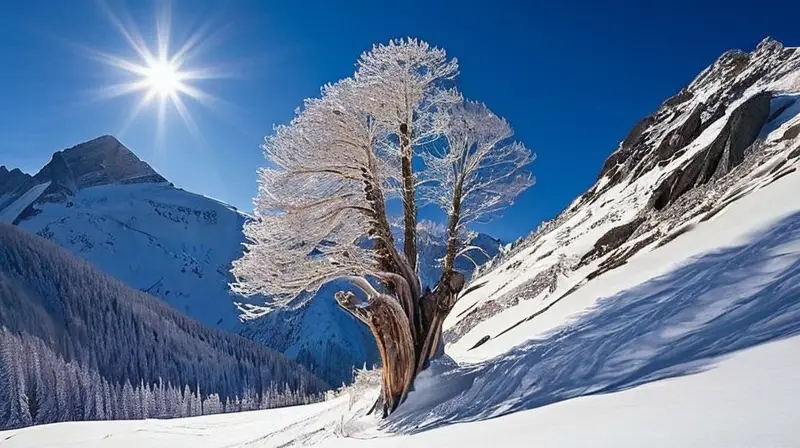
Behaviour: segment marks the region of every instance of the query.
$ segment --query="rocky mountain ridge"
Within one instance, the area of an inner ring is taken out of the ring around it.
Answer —
[[[767,37],[751,54],[736,50],[725,53],[676,95],[668,99],[652,114],[641,120],[622,141],[606,161],[594,186],[575,200],[555,219],[545,223],[501,258],[491,262],[471,284],[445,324],[445,336],[453,349],[468,351],[497,338],[542,314],[580,288],[638,255],[661,247],[700,223],[712,219],[733,202],[797,170],[800,160],[800,49],[787,47]],[[499,332],[482,324],[490,319],[507,321],[506,330]]]
[[[4,166],[0,166],[0,211],[19,199],[37,185],[47,184],[46,188],[31,202],[27,204],[10,222],[21,220],[35,212],[34,203],[63,202],[83,189],[101,185],[148,183],[168,183],[165,179],[110,134],[97,138],[54,153],[51,159],[39,172],[32,176],[15,168],[10,171]]]

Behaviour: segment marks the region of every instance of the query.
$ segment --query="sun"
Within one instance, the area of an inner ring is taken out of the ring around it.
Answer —
[[[192,133],[198,133],[185,99],[190,99],[213,109],[220,104],[219,100],[193,84],[198,81],[221,78],[229,76],[224,67],[189,67],[189,61],[197,61],[205,41],[211,37],[210,26],[204,26],[189,35],[187,39],[178,45],[170,39],[171,23],[170,2],[159,3],[165,7],[156,13],[156,41],[149,44],[138,30],[136,25],[123,10],[119,15],[101,0],[100,4],[112,24],[119,32],[133,51],[135,57],[125,57],[110,53],[90,50],[90,57],[121,71],[120,83],[98,89],[98,99],[109,99],[121,96],[138,93],[142,95],[130,112],[120,132],[121,134],[147,106],[157,103],[159,133],[165,127],[167,105],[171,104]]]
[[[177,66],[165,60],[151,61],[144,74],[144,79],[149,86],[150,91],[158,95],[162,98],[171,98],[177,95],[179,91],[184,91],[185,87],[182,82],[183,75]]]

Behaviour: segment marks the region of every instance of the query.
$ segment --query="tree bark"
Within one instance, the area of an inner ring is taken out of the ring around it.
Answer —
[[[340,306],[368,326],[375,339],[382,362],[382,388],[379,403],[384,417],[393,412],[402,402],[411,388],[416,375],[423,370],[436,355],[441,338],[443,322],[455,303],[457,296],[464,284],[464,275],[452,271],[447,277],[443,277],[433,292],[429,292],[413,301],[419,307],[418,312],[422,320],[417,327],[423,331],[415,332],[413,319],[404,304],[409,301],[400,294],[409,294],[409,288],[395,288],[399,295],[379,294],[369,297],[366,303],[357,304],[353,292],[338,292],[335,297]]]
[[[415,359],[414,342],[404,310],[397,304],[393,298],[384,294],[371,298],[366,305],[360,306],[354,302],[354,294],[340,292],[335,296],[339,305],[367,325],[375,338],[382,363],[382,390],[381,397],[384,417],[394,411],[408,392],[415,376]]]
[[[406,123],[401,123],[399,130],[399,134],[402,158],[401,163],[401,170],[403,185],[404,225],[404,253],[411,267],[416,271],[417,263],[416,229],[417,225],[417,210],[415,190],[416,188],[416,181],[413,171],[413,149],[411,146],[411,138],[410,131]]]

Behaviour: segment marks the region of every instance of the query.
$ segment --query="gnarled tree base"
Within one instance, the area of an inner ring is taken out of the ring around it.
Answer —
[[[453,273],[449,276],[442,279],[433,292],[428,291],[421,297],[414,298],[415,313],[405,310],[397,297],[387,294],[380,294],[369,297],[367,303],[357,303],[353,292],[338,292],[335,297],[339,305],[369,327],[375,339],[382,362],[382,388],[381,395],[373,410],[380,406],[384,417],[390,414],[402,403],[410,389],[417,374],[427,367],[430,360],[436,356],[438,347],[441,341],[442,325],[464,284],[464,276],[459,273]],[[420,318],[414,319],[414,313]]]

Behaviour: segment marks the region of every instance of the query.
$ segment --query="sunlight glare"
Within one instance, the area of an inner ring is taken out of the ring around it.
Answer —
[[[209,27],[202,27],[188,37],[182,45],[174,47],[170,43],[171,16],[169,3],[162,4],[163,8],[156,12],[156,25],[157,37],[153,50],[147,44],[135,25],[123,9],[122,16],[117,14],[101,0],[99,4],[103,8],[111,23],[121,34],[138,57],[127,59],[117,55],[94,51],[90,52],[96,59],[129,75],[128,79],[118,84],[99,89],[100,98],[108,99],[139,92],[143,93],[141,100],[133,107],[124,125],[123,131],[139,114],[143,109],[157,99],[157,116],[159,131],[163,130],[167,104],[171,103],[193,135],[197,130],[183,96],[208,106],[216,102],[217,98],[188,83],[195,81],[227,77],[219,68],[183,68],[190,56],[196,56],[205,39],[209,37]],[[178,50],[170,51],[171,47]]]
[[[181,83],[182,74],[177,67],[167,61],[161,60],[149,62],[149,66],[144,75],[150,89],[154,91],[162,98],[172,97],[182,90],[182,81]]]

